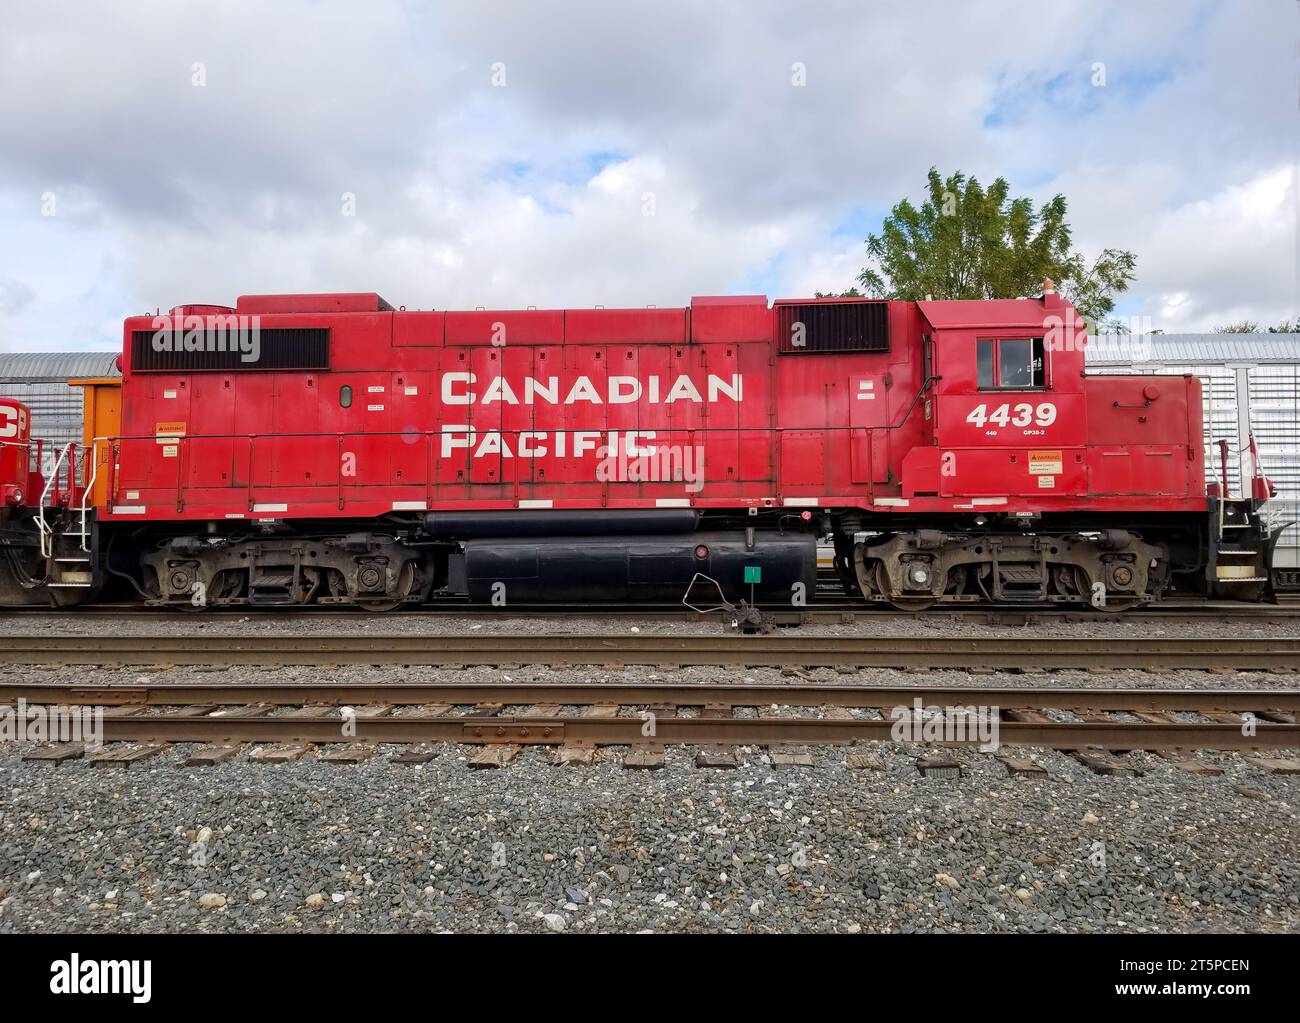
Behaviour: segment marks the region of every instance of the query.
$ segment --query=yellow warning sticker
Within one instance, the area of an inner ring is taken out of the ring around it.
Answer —
[[[1031,475],[1060,475],[1063,471],[1063,456],[1061,450],[1046,450],[1044,451],[1029,451],[1028,456],[1028,470]]]

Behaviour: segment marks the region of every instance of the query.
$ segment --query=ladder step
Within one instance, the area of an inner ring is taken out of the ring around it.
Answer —
[[[1217,584],[1254,583],[1267,581],[1267,577],[1258,576],[1252,577],[1232,577],[1218,578],[1214,581]]]
[[[45,586],[52,588],[91,588],[91,583],[75,582],[48,582]]]
[[[88,557],[61,557],[59,558],[55,558],[54,561],[64,563],[90,563],[91,559]]]

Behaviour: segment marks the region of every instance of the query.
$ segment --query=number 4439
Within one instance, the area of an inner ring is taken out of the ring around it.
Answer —
[[[1057,416],[1056,406],[1048,401],[1034,405],[1027,403],[1018,403],[1013,406],[1008,402],[997,406],[990,413],[986,403],[982,403],[973,408],[966,418],[967,422],[981,429],[987,424],[1003,427],[1010,425],[1018,427],[1027,427],[1031,425],[1046,427],[1053,424]]]

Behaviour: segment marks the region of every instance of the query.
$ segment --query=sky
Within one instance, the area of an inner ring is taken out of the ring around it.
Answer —
[[[1064,193],[1077,247],[1089,257],[1110,246],[1138,253],[1137,279],[1115,313],[1168,332],[1199,331],[1246,318],[1268,325],[1299,316],[1300,8],[1295,0],[1021,0],[775,3],[764,0],[420,3],[316,0],[78,3],[0,0],[0,351],[116,349],[124,316],[187,303],[232,304],[239,294],[372,290],[407,308],[685,306],[693,294],[762,293],[773,299],[848,288],[865,262],[864,241],[901,197],[921,198],[929,166],[989,181],[1000,175],[1038,203]]]

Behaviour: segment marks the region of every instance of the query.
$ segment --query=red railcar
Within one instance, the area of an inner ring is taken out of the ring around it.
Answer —
[[[125,321],[120,432],[95,439],[87,456],[87,524],[77,542],[93,555],[94,573],[63,579],[56,559],[47,574],[63,603],[93,592],[111,567],[152,599],[167,603],[296,603],[329,600],[380,608],[456,595],[498,601],[593,598],[679,599],[697,573],[716,580],[728,595],[800,604],[816,586],[816,539],[826,538],[847,591],[914,609],[940,601],[1086,602],[1121,609],[1179,589],[1259,599],[1266,590],[1272,539],[1259,517],[1259,496],[1231,499],[1204,480],[1201,393],[1196,377],[1086,377],[1084,324],[1047,283],[1042,298],[983,302],[695,298],[687,308],[443,312],[395,310],[375,294],[243,296],[234,307],[188,306]]]

